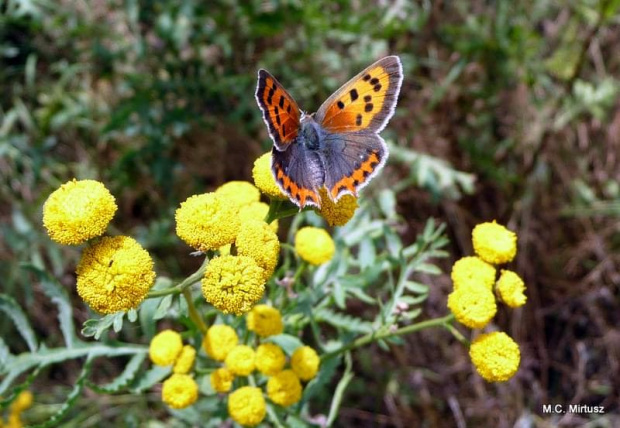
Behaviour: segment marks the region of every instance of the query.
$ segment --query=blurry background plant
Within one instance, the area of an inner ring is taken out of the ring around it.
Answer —
[[[521,345],[521,367],[516,377],[505,385],[486,384],[472,373],[466,349],[438,329],[407,336],[399,346],[372,346],[354,351],[351,365],[356,374],[342,400],[339,418],[341,425],[378,424],[400,426],[426,424],[511,425],[517,420],[543,425],[542,403],[605,405],[608,413],[618,412],[619,364],[616,357],[620,335],[618,233],[620,193],[620,124],[619,1],[613,0],[544,1],[364,2],[228,1],[142,2],[127,0],[89,2],[9,0],[0,5],[0,229],[0,272],[3,290],[26,308],[36,338],[43,338],[48,347],[62,345],[62,335],[91,316],[74,291],[67,295],[74,314],[61,311],[61,332],[53,321],[57,311],[44,294],[63,301],[36,269],[44,268],[72,291],[79,250],[50,243],[41,226],[41,207],[48,194],[72,177],[101,179],[108,186],[120,209],[111,232],[133,236],[155,257],[159,276],[182,278],[200,264],[174,236],[174,209],[189,195],[210,190],[231,179],[250,179],[253,159],[271,146],[253,96],[257,68],[269,68],[307,110],[312,111],[341,83],[381,55],[397,52],[403,61],[405,76],[397,112],[383,136],[392,144],[392,158],[383,174],[365,193],[369,213],[393,212],[385,239],[412,243],[431,216],[446,224],[451,259],[443,262],[444,273],[460,256],[472,254],[470,231],[476,223],[496,219],[519,235],[519,252],[512,267],[527,283],[528,303],[523,309],[497,312],[494,322]],[[71,416],[77,421],[139,421],[156,408],[155,418],[166,418],[158,394],[101,396],[96,405],[80,396]],[[35,403],[27,412],[54,413],[74,384],[82,382],[79,365],[70,362],[47,369],[37,377]],[[442,317],[451,286],[448,273],[435,277],[419,272],[413,280],[430,285],[422,316]],[[7,316],[0,317],[0,366],[10,345],[13,355],[28,350]],[[342,298],[355,289],[343,281],[333,297],[347,315],[368,317],[362,298]],[[141,329],[128,325],[110,339],[142,344],[158,330],[152,321]],[[111,358],[99,363],[94,381],[103,384],[123,371],[125,364]],[[336,231],[343,256],[358,231],[344,228]],[[375,247],[361,243],[352,256],[366,260]],[[566,414],[560,422],[578,424],[590,416]],[[318,394],[313,404],[322,409],[330,396]],[[292,226],[283,221],[281,234]]]

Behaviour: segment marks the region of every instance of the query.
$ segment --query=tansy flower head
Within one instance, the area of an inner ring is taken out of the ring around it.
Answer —
[[[156,276],[153,270],[153,262],[148,252],[141,247],[139,243],[130,237],[119,236],[117,237],[105,237],[90,247],[86,248],[76,269],[77,277],[77,291],[81,298],[95,311],[106,314],[137,308],[153,285]]]
[[[277,264],[280,250],[280,244],[277,236],[273,230],[263,220],[249,220],[242,223],[237,236],[236,245],[238,255],[251,257],[264,271],[264,280],[267,281],[274,271]]]
[[[256,368],[262,373],[270,376],[276,374],[282,370],[286,362],[286,356],[280,347],[272,343],[266,343],[259,345],[256,351]]]
[[[211,373],[210,378],[210,382],[212,387],[216,392],[221,393],[225,393],[230,391],[235,376],[231,371],[224,367],[217,369]]]
[[[43,223],[51,239],[56,242],[65,245],[76,245],[103,234],[117,209],[115,199],[101,182],[90,180],[76,181],[75,179],[64,184],[50,195],[43,206]]]
[[[162,389],[162,401],[172,408],[179,409],[185,408],[195,403],[198,397],[198,385],[192,377],[186,374],[172,374],[168,379],[164,381]]]
[[[234,242],[239,225],[236,213],[237,207],[229,202],[224,198],[212,193],[191,196],[177,209],[175,215],[177,236],[190,246],[200,251],[214,250],[220,247]]]
[[[515,272],[508,270],[501,270],[500,279],[497,281],[496,288],[502,301],[510,307],[514,308],[519,307],[524,305],[527,299],[524,293],[525,289],[525,285],[523,281]]]
[[[487,325],[496,313],[497,309],[495,297],[492,291],[484,287],[472,288],[461,287],[453,291],[448,297],[448,307],[453,313],[457,321],[466,326],[473,329],[480,329]]]
[[[255,160],[252,172],[254,182],[257,188],[272,199],[277,199],[284,200],[288,199],[286,195],[284,195],[276,183],[271,170],[271,152],[267,152]]]
[[[321,207],[318,211],[321,216],[327,221],[330,226],[343,226],[352,218],[358,206],[357,199],[353,195],[346,194],[339,199],[336,203],[331,200],[325,187],[322,187],[319,192],[321,199]]]
[[[173,369],[173,373],[186,374],[190,371],[194,363],[196,354],[196,350],[190,345],[184,345],[182,350],[175,363]]]
[[[10,408],[11,413],[20,413],[27,409],[31,407],[33,402],[33,394],[27,390],[22,390],[19,394],[15,400],[11,405]],[[0,420],[1,422],[1,417]]]
[[[177,360],[183,349],[182,340],[180,334],[172,330],[168,329],[162,331],[152,338],[149,348],[149,355],[152,362],[157,365],[162,366],[167,366],[173,364]]]
[[[256,426],[263,420],[266,414],[266,404],[260,388],[249,386],[245,386],[236,390],[229,395],[228,402],[228,410],[229,414],[234,421],[244,426]]]
[[[504,382],[511,378],[517,372],[520,362],[520,351],[518,345],[506,334],[502,332],[493,332],[478,336],[473,342],[469,350],[470,357],[476,369],[483,378],[490,382]]]
[[[260,191],[255,186],[248,182],[244,181],[230,181],[217,188],[215,194],[224,199],[234,206],[237,212],[242,207],[250,204],[253,202],[258,202],[260,198]]]
[[[262,298],[265,288],[264,270],[251,258],[246,256],[239,256],[225,255],[211,259],[205,271],[205,275],[202,281],[202,291],[206,300],[222,312],[240,315],[248,311]]]
[[[308,381],[314,378],[318,371],[320,360],[315,350],[308,346],[302,346],[295,350],[291,358],[291,368],[301,380]]]
[[[250,220],[255,220],[264,221],[267,215],[269,210],[269,206],[263,202],[253,202],[240,208],[238,215],[239,220],[241,225]],[[274,232],[277,232],[278,228],[278,220],[274,220],[269,225]]]
[[[283,324],[280,312],[276,309],[267,305],[256,305],[247,315],[246,321],[248,330],[253,331],[261,337],[266,337],[283,333]]]
[[[500,225],[494,221],[480,224],[475,227],[472,232],[472,239],[475,252],[479,257],[488,262],[494,264],[502,264],[512,261],[517,251],[517,237],[515,233]]]
[[[255,370],[255,351],[250,347],[246,345],[238,345],[230,350],[225,360],[226,367],[234,374],[238,376],[248,376]]]
[[[267,385],[267,396],[275,403],[282,406],[289,406],[296,403],[301,399],[302,391],[302,387],[299,379],[293,370],[284,370],[269,378]]]
[[[206,353],[212,358],[217,361],[224,361],[230,350],[237,346],[239,340],[237,334],[233,328],[227,325],[221,324],[214,325],[209,328],[203,340],[203,347]]]
[[[494,267],[477,257],[470,256],[464,257],[455,262],[452,269],[451,276],[455,290],[462,288],[482,287],[492,291],[496,276],[496,271]]]
[[[331,259],[335,252],[335,245],[330,235],[323,229],[312,227],[303,227],[297,231],[295,238],[295,248],[300,257],[305,261],[314,265],[319,265],[325,263]]]

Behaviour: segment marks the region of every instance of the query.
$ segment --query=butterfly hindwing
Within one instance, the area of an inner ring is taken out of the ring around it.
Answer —
[[[325,138],[325,144],[321,152],[325,168],[325,177],[324,184],[332,200],[336,201],[345,194],[350,194],[357,197],[357,192],[367,184],[385,164],[388,154],[387,146],[382,138],[374,132],[365,130],[353,133],[328,133]]]
[[[305,149],[301,144],[292,144],[284,151],[279,151],[274,147],[272,151],[272,172],[276,182],[280,188],[289,198],[294,203],[301,208],[310,205],[320,207],[320,198],[318,190],[323,186],[324,180],[324,172],[323,165],[318,152]]]
[[[315,119],[326,130],[333,133],[341,133],[356,132],[365,130],[377,133],[384,128],[394,112],[403,76],[400,59],[396,56],[388,56],[372,64],[345,84],[323,103],[316,114]]]
[[[263,117],[275,146],[279,150],[285,150],[287,146],[295,140],[298,134],[300,122],[300,111],[298,105],[288,92],[283,87],[270,73],[262,69],[258,73],[258,82],[255,96],[263,115]]]

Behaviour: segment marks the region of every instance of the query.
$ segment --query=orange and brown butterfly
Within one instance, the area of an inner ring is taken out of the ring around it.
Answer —
[[[321,207],[320,189],[325,187],[330,198],[336,202],[345,194],[358,195],[358,191],[366,185],[384,165],[388,156],[388,149],[384,141],[378,134],[383,130],[394,113],[403,77],[400,59],[396,56],[387,56],[372,64],[346,83],[326,100],[315,114],[307,114],[300,110],[294,99],[270,73],[262,69],[258,73],[258,83],[255,95],[274,145],[272,152],[272,171],[278,185],[291,201],[301,208],[308,206]]]

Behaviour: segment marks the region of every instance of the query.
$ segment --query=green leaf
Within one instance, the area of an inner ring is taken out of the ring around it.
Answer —
[[[146,359],[147,353],[140,353],[133,356],[127,364],[123,372],[115,379],[109,383],[100,386],[89,382],[89,386],[101,393],[116,393],[127,388],[130,383],[134,380],[140,369],[143,362]]]
[[[114,318],[113,324],[113,328],[114,332],[118,333],[122,330],[124,319],[124,315],[125,315],[122,311],[114,315],[118,315]]]
[[[153,320],[158,320],[163,318],[167,315],[169,308],[170,308],[173,301],[173,295],[167,295],[161,299],[160,303],[155,312],[153,316]]]
[[[317,322],[324,322],[336,327],[352,332],[368,333],[373,331],[372,323],[352,316],[336,312],[326,308],[322,308],[314,311],[314,316]]]
[[[72,348],[79,340],[76,336],[75,332],[76,330],[73,319],[73,312],[69,296],[66,290],[55,279],[51,277],[44,271],[29,266],[29,269],[35,272],[39,276],[44,293],[58,306],[58,318],[60,326],[67,348]]]
[[[360,242],[358,253],[358,259],[361,267],[364,269],[371,266],[375,263],[376,257],[376,248],[374,242],[370,239],[365,239]]]
[[[341,356],[335,356],[321,361],[319,371],[316,377],[310,381],[306,387],[304,388],[303,397],[304,402],[307,402],[313,397],[318,395],[329,387],[336,371],[341,362]],[[342,345],[340,344],[335,348],[338,348]]]
[[[116,326],[117,318],[121,318],[121,328],[122,326],[122,319],[125,313],[121,312],[117,312],[119,313],[110,314],[97,319],[90,319],[85,321],[81,333],[86,337],[94,337],[97,341],[101,336],[101,335],[107,331],[112,325]]]
[[[9,363],[12,356],[9,349],[4,340],[0,336],[0,373],[4,372],[3,368]]]
[[[274,343],[280,347],[288,356],[292,355],[295,350],[303,345],[300,339],[294,336],[285,334],[280,334],[266,338],[265,342],[270,342]]]
[[[340,281],[334,281],[332,290],[332,295],[336,304],[339,308],[344,309],[346,305],[346,292],[345,294],[344,288],[341,284]]]
[[[140,377],[138,378],[130,388],[130,392],[137,394],[141,393],[150,388],[156,384],[162,381],[171,374],[172,370],[172,366],[168,366],[164,367],[154,365],[148,370]]]
[[[13,298],[5,294],[0,294],[0,310],[4,311],[13,321],[16,328],[26,342],[31,352],[37,351],[38,346],[35,334],[23,310]]]
[[[416,266],[416,272],[422,272],[427,273],[433,275],[438,275],[442,273],[441,269],[435,265],[427,263],[420,263],[420,264]]]

